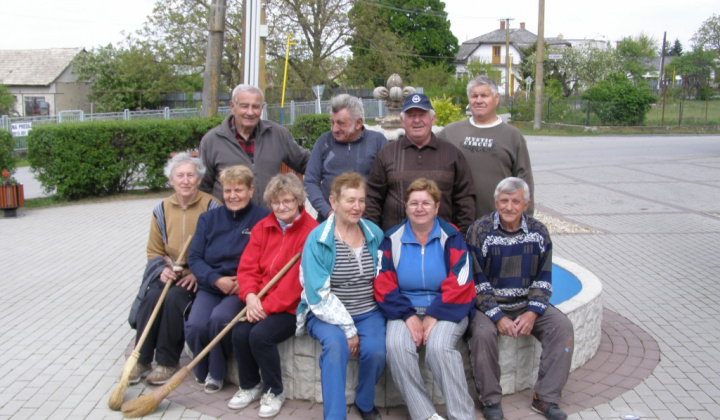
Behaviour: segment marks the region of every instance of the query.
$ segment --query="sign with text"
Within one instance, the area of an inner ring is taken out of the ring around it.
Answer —
[[[549,54],[548,57],[551,60],[559,60],[563,59],[563,54]]]
[[[13,137],[23,137],[27,136],[29,132],[32,128],[32,122],[18,122],[16,123],[11,123],[11,132]]]

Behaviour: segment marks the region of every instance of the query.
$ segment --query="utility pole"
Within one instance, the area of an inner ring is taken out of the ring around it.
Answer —
[[[222,58],[224,38],[226,7],[226,0],[214,0],[210,7],[208,41],[206,56],[206,63],[204,77],[201,113],[201,117],[211,117],[217,115],[218,105],[218,100],[220,85],[220,73]]]
[[[509,94],[511,75],[510,61],[509,46],[509,39],[510,33],[509,28],[510,22],[514,18],[505,18],[506,40],[506,49],[505,53],[506,67],[506,72],[505,95],[505,99],[506,105],[509,105],[509,98],[510,92]]]
[[[537,45],[536,51],[537,57],[535,88],[535,104],[533,130],[540,130],[541,126],[542,112],[542,99],[543,75],[544,45],[544,18],[545,0],[539,0],[538,24]]]
[[[244,83],[254,86],[259,87],[260,55],[261,57],[260,46],[260,38],[267,29],[262,27],[260,22],[261,10],[261,0],[244,0],[244,8],[243,12],[244,20]]]

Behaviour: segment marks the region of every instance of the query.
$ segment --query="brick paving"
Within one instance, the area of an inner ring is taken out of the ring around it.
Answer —
[[[660,136],[656,137],[532,138],[528,139],[536,177],[536,197],[540,211],[598,230],[598,234],[553,236],[556,255],[586,266],[603,281],[604,323],[599,355],[572,374],[561,403],[573,419],[617,419],[632,412],[644,419],[717,419],[720,408],[720,335],[716,285],[720,263],[720,181],[720,136]],[[17,219],[0,219],[0,405],[0,419],[121,419],[121,414],[108,410],[106,402],[116,385],[126,358],[123,351],[134,337],[126,322],[128,306],[135,295],[144,266],[149,215],[156,198],[21,211]],[[192,384],[184,384],[148,418],[177,419],[256,418],[254,409],[228,414],[224,403],[233,391],[227,388],[211,402]],[[506,418],[530,418],[529,390],[503,398]],[[321,405],[297,401],[287,403],[278,419],[322,417]],[[404,408],[384,412],[387,419],[408,417]],[[128,389],[126,401],[147,390],[140,385]],[[664,157],[652,151],[670,151]],[[622,151],[628,144],[634,151]]]

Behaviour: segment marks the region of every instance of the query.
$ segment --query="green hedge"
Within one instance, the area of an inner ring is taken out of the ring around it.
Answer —
[[[331,118],[329,114],[304,114],[295,118],[294,125],[289,129],[295,139],[304,138],[302,146],[311,151],[318,137],[322,134],[331,130]]]
[[[28,159],[36,176],[46,191],[56,190],[59,197],[71,199],[116,194],[137,187],[159,189],[165,186],[167,181],[163,174],[163,168],[172,152],[196,149],[203,135],[222,121],[222,116],[208,119],[116,121],[69,123],[41,126],[33,129],[28,136]]]
[[[17,157],[14,152],[15,142],[10,132],[4,130],[0,130],[0,171],[7,170],[11,175],[15,172],[17,161]]]

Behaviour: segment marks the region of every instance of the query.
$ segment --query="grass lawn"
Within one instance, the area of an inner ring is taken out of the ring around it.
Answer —
[[[681,105],[682,103],[682,125],[716,125],[720,124],[720,101],[714,100],[708,102],[695,100],[689,100],[682,102],[666,102],[664,116],[664,126],[677,126],[679,121]],[[648,113],[646,119],[644,126],[661,126],[662,118],[662,103],[658,101]]]

